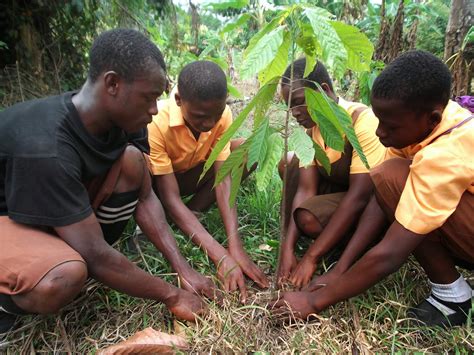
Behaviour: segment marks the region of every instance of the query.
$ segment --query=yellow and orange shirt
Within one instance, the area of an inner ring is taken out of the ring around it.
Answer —
[[[453,101],[449,101],[443,113],[441,122],[426,139],[421,142],[402,149],[389,148],[388,157],[397,157],[412,159],[409,175],[395,213],[396,220],[407,229],[418,234],[427,234],[443,225],[456,208],[463,194],[467,191],[474,195],[474,119],[466,121],[472,114]]]
[[[173,92],[169,99],[161,100],[158,103],[158,114],[153,117],[153,121],[148,126],[148,138],[150,146],[150,150],[151,170],[153,175],[163,175],[173,173],[181,173],[193,168],[206,160],[222,135],[232,123],[232,114],[230,109],[227,105],[220,119],[214,127],[208,132],[202,132],[197,140],[191,131],[186,125],[182,115],[180,107],[176,103]],[[217,161],[225,161],[230,154],[230,141],[220,153],[217,158]]]
[[[377,166],[385,160],[386,152],[387,149],[381,144],[378,138],[375,134],[378,124],[378,119],[373,113],[371,109],[367,108],[360,113],[354,125],[354,130],[369,164],[370,168]],[[312,139],[322,147],[325,151],[331,164],[337,161],[342,157],[342,153],[329,147],[325,146],[319,127],[317,125],[312,128],[311,133]],[[368,173],[369,171],[365,166],[356,151],[353,148],[350,170],[350,174]],[[347,101],[339,97],[338,104],[352,117],[353,113],[358,109],[368,107],[361,103]]]

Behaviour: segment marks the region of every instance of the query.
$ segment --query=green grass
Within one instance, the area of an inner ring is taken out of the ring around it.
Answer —
[[[279,353],[324,352],[381,352],[385,353],[428,352],[445,352],[468,353],[472,351],[474,338],[471,324],[449,330],[409,328],[404,321],[406,308],[422,300],[428,290],[424,273],[411,259],[402,269],[360,296],[339,304],[322,313],[318,320],[307,324],[303,322],[282,326],[275,323],[263,306],[276,294],[275,290],[263,291],[250,287],[250,303],[244,307],[239,303],[237,294],[228,294],[223,306],[209,305],[209,313],[194,326],[184,325],[186,336],[191,346],[191,352],[260,352]],[[57,316],[24,316],[22,327],[7,337],[0,347],[0,352],[11,354],[30,352],[55,353],[93,353],[99,349],[118,342],[149,326],[161,331],[174,333],[176,324],[168,310],[160,303],[132,298],[90,280],[78,298]],[[281,182],[276,175],[266,191],[257,192],[252,178],[242,186],[238,199],[240,230],[247,252],[270,277],[274,274],[277,255],[277,244],[279,233],[279,206]],[[116,247],[142,268],[176,285],[176,276],[167,263],[151,244],[145,240],[139,240],[140,252],[134,252],[129,249],[131,235],[134,226],[130,225],[127,231]],[[183,254],[194,268],[206,275],[213,276],[215,272],[214,266],[203,252],[173,227],[174,232]],[[226,241],[222,223],[217,208],[212,208],[202,219],[203,223],[214,236],[225,245]],[[271,251],[260,250],[262,243],[274,246]]]

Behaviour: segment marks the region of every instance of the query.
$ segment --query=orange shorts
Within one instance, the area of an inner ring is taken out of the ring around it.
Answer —
[[[47,273],[57,266],[67,262],[74,261],[85,262],[81,255],[73,249],[65,242],[52,232],[27,225],[14,222],[7,216],[0,216],[0,293],[11,295],[24,293],[33,289]],[[110,198],[119,176],[121,165],[121,159],[119,159],[104,176],[97,178],[87,185],[93,209],[96,210],[102,203]]]

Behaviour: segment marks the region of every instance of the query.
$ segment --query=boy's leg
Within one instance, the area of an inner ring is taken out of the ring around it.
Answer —
[[[467,313],[471,305],[471,290],[469,286],[456,269],[454,261],[456,257],[472,262],[474,258],[474,249],[472,241],[474,229],[467,216],[467,212],[472,210],[474,201],[471,195],[465,193],[457,209],[444,225],[439,229],[427,235],[425,240],[420,244],[414,252],[414,256],[426,272],[432,287],[431,295],[416,307],[409,310],[408,315],[427,325],[455,325],[462,324],[467,318]],[[373,170],[371,174],[375,186],[377,199],[389,219],[394,220],[394,214],[409,173],[410,160],[395,158],[387,161]],[[462,250],[458,245],[467,246],[467,250]]]
[[[180,190],[182,196],[194,195],[187,204],[188,207],[191,211],[200,212],[207,210],[216,200],[215,192],[213,188],[215,175],[213,168],[208,171],[201,181],[198,180],[203,170],[204,163],[202,163],[197,166],[181,174],[175,174]],[[233,151],[246,141],[241,138],[239,139],[235,139],[231,141],[231,151]],[[250,173],[256,168],[252,168],[249,172],[246,168],[243,174],[242,181],[250,175]]]
[[[0,242],[2,249],[0,256],[0,334],[8,331],[13,325],[16,315],[31,313],[47,314],[56,312],[71,301],[80,291],[87,277],[87,267],[81,256],[58,237],[35,228],[15,222],[3,215],[0,219]]]

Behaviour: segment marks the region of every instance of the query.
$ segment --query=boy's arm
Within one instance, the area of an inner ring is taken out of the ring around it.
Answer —
[[[369,247],[372,242],[380,236],[387,224],[387,221],[384,213],[377,201],[375,195],[373,195],[369,203],[365,209],[360,219],[356,230],[335,266],[329,271],[321,276],[316,278],[307,286],[306,291],[313,291],[332,282],[349,269],[358,257]]]
[[[251,260],[245,251],[240,238],[238,230],[238,226],[237,209],[235,204],[231,207],[229,204],[231,181],[230,176],[227,176],[222,182],[215,187],[216,201],[221,215],[228,240],[228,250],[231,255],[239,265],[244,273],[259,285],[259,287],[265,288],[269,286],[269,283],[265,275]],[[215,175],[223,164],[223,161],[216,161],[214,164]]]
[[[192,241],[205,251],[214,263],[218,271],[218,275],[222,282],[225,290],[232,290],[240,289],[244,301],[246,297],[246,292],[243,274],[235,261],[219,243],[209,234],[196,217],[183,202],[180,196],[179,187],[175,177],[174,173],[162,175],[155,175],[153,178],[159,192],[161,200],[167,212],[175,223],[186,235],[191,237]]]
[[[172,235],[161,204],[156,195],[151,187],[151,178],[147,169],[145,167],[144,176],[144,182],[141,187],[138,204],[135,213],[135,218],[137,223],[145,234],[170,263],[172,267],[178,274],[181,279],[183,288],[189,291],[203,294],[211,299],[215,297],[215,291],[214,284],[207,278],[192,269],[180,252],[175,239]]]
[[[307,168],[299,168],[299,177],[297,190],[293,199],[290,213],[290,217],[288,221],[287,231],[285,240],[282,246],[282,253],[280,263],[277,272],[277,283],[280,284],[284,279],[288,278],[296,265],[296,259],[294,249],[299,235],[299,231],[294,220],[293,215],[294,210],[300,206],[304,201],[317,194],[318,179],[317,166],[311,166]]]
[[[369,173],[362,173],[360,174],[351,174],[349,189],[343,198],[327,225],[318,237],[308,249],[291,276],[290,280],[295,286],[300,287],[305,286],[310,280],[316,268],[318,259],[324,255],[341,240],[354,224],[360,216],[367,204],[373,191],[373,185]]]
[[[293,311],[296,316],[304,319],[310,314],[315,313],[319,313],[330,306],[359,294],[365,291],[372,286],[385,277],[399,269],[409,256],[423,240],[426,236],[411,232],[395,221],[390,227],[382,241],[369,251],[346,272],[329,285],[313,292],[289,292],[281,296],[274,306],[274,312],[278,313],[285,312],[289,308]]]
[[[194,319],[194,314],[203,309],[199,298],[186,291],[178,289],[162,280],[147,273],[139,268],[120,253],[107,244],[104,238],[99,224],[94,214],[79,222],[63,227],[55,227],[56,234],[83,257],[87,265],[89,275],[95,279],[114,289],[125,293],[131,296],[161,301],[165,303],[169,309],[179,317],[190,320]]]

